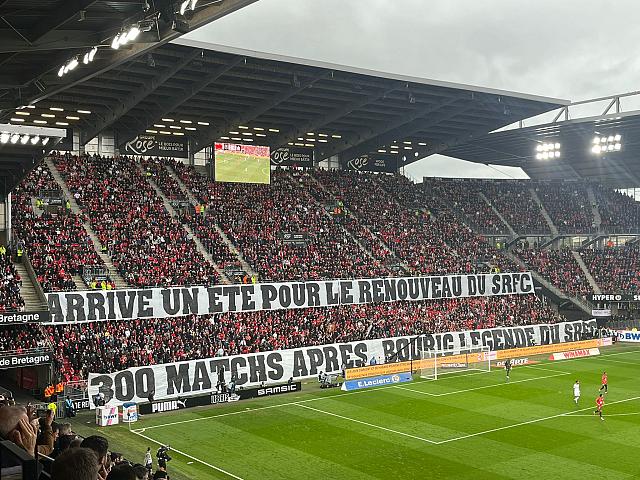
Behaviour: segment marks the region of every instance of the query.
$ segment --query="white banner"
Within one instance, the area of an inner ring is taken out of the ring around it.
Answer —
[[[345,367],[356,367],[368,365],[374,360],[379,364],[390,358],[402,361],[421,359],[421,351],[436,350],[449,350],[453,353],[460,353],[467,349],[483,346],[496,350],[555,344],[593,338],[597,332],[597,324],[595,320],[562,323],[431,334],[418,337],[398,337],[300,348],[205,359],[133,368],[108,374],[90,374],[88,390],[91,401],[99,392],[104,394],[107,405],[119,405],[125,402],[145,402],[151,394],[157,400],[200,394],[215,391],[221,376],[229,383],[232,372],[237,379],[236,386],[245,388],[265,383],[281,383],[315,377],[321,373],[338,374]]]
[[[431,299],[535,293],[531,272],[515,273],[413,277],[273,283],[261,283],[253,285],[229,285],[132,289],[104,291],[58,292],[46,294],[53,324],[145,318],[163,318],[195,314],[200,315],[233,312],[302,308],[398,301],[417,301]]]

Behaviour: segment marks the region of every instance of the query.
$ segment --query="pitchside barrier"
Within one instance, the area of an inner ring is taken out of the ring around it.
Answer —
[[[463,353],[444,356],[376,365],[346,369],[346,380],[358,379],[395,374],[403,372],[415,372],[427,369],[444,368],[449,364],[469,362],[469,353]],[[575,350],[595,348],[612,344],[611,338],[602,338],[572,342],[493,351],[488,352],[484,351],[474,353],[477,357],[474,361],[481,362],[488,360],[504,360],[508,358],[515,358],[563,352]]]

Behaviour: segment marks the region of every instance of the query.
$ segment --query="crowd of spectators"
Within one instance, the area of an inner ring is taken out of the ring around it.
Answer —
[[[594,279],[601,289],[603,293],[637,293],[640,289],[640,247],[636,245],[627,245],[618,247],[590,248],[582,250],[580,253],[583,259]]]
[[[530,192],[531,182],[520,180],[476,180],[481,190],[487,198],[514,230],[517,234],[550,234],[550,229],[543,215],[540,207],[534,199]]]
[[[106,245],[115,266],[128,284],[135,286],[157,286],[214,284],[219,281],[215,269],[198,251],[194,241],[190,238],[180,222],[170,216],[163,203],[140,170],[136,161],[127,157],[73,156],[67,154],[53,159],[74,196],[88,218],[102,245]]]
[[[244,184],[212,182],[200,175],[192,168],[184,166],[175,170],[201,204],[206,205],[206,217],[195,220],[195,228],[205,240],[217,224],[263,281],[290,281],[333,278],[358,278],[379,276],[388,273],[380,261],[373,261],[345,230],[325,211],[325,207],[316,201],[307,188],[309,181],[307,172],[278,170],[272,172],[270,185]],[[299,234],[304,237],[303,244],[296,244],[286,241],[283,234]]]
[[[4,246],[1,248],[4,252],[0,252],[0,312],[21,311],[24,309],[25,303],[20,293],[21,279],[13,263],[10,255]]]
[[[426,332],[440,332],[542,323],[554,323],[562,318],[535,295],[511,296],[355,305],[301,309],[220,314],[214,317],[196,316],[111,322],[88,323],[71,326],[47,326],[47,332],[59,356],[68,360],[64,374],[66,379],[83,378],[88,373],[110,372],[135,366],[315,345],[405,335],[415,335]]]
[[[44,292],[76,290],[77,286],[72,277],[81,274],[83,266],[103,265],[80,218],[63,205],[48,208],[38,199],[41,209],[34,211],[33,200],[41,197],[44,192],[53,192],[61,190],[47,166],[43,164],[32,171],[28,175],[14,191],[12,197],[12,222],[15,236],[24,247]]]
[[[592,206],[589,202],[588,195],[585,184],[580,182],[535,182],[535,191],[554,224],[560,233],[586,233],[595,232],[596,229]]]
[[[143,160],[143,165],[152,179],[166,196],[172,201],[183,203],[175,208],[179,213],[180,222],[189,226],[194,232],[220,268],[230,267],[241,268],[239,260],[224,241],[217,228],[212,216],[207,215],[209,208],[216,208],[215,206],[199,203],[193,206],[187,196],[173,176],[171,170],[175,172],[185,172],[187,168],[184,163],[169,159],[156,159]],[[193,170],[190,174],[197,175]],[[203,176],[201,181],[206,181]]]
[[[101,435],[93,435],[83,438],[75,433],[70,423],[59,423],[55,421],[55,410],[49,408],[41,414],[32,405],[1,405],[0,410],[0,440],[9,441],[22,450],[22,457],[38,460],[34,468],[24,472],[20,457],[4,452],[0,469],[0,477],[12,478],[64,480],[152,480],[169,479],[167,472],[167,462],[170,458],[167,453],[161,454],[161,450],[168,451],[169,447],[161,446],[154,461],[149,447],[143,463],[131,463],[120,453],[111,451],[108,439]],[[154,464],[158,465],[153,474]]]
[[[597,202],[599,211],[601,218],[601,224],[604,232],[619,233],[640,233],[640,203],[634,199],[627,195],[622,193],[598,184],[591,185]]]
[[[531,269],[536,270],[551,283],[567,294],[574,296],[583,296],[594,292],[586,277],[569,248],[553,249],[540,249],[523,246],[514,250],[514,253],[522,259]]]
[[[497,215],[489,204],[482,197],[480,193],[484,193],[483,185],[479,182],[469,179],[455,179],[435,178],[431,177],[424,180],[423,187],[430,198],[440,199],[455,212],[459,212],[470,226],[476,231],[485,234],[508,234],[508,228]]]

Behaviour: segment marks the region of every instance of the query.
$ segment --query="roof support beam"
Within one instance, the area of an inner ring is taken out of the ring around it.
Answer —
[[[126,97],[126,101],[116,106],[109,115],[96,122],[88,129],[86,134],[88,139],[92,139],[103,130],[114,123],[127,113],[151,94],[180,70],[185,67],[202,53],[201,51],[194,51],[170,68],[161,72],[156,76],[146,82]]]
[[[98,2],[95,0],[65,0],[62,7],[51,11],[43,18],[47,19],[39,22],[25,33],[26,37],[32,44],[39,40],[52,30],[55,30],[74,18],[79,12]]]
[[[287,144],[287,143],[300,136],[319,129],[347,115],[355,110],[357,110],[377,100],[384,97],[400,87],[402,85],[397,83],[386,89],[378,91],[348,103],[342,107],[336,109],[317,119],[313,119],[305,124],[289,130],[279,135],[271,142],[273,147],[279,147]]]
[[[354,148],[372,139],[373,143],[380,144],[386,142],[378,142],[377,137],[386,134],[391,134],[401,128],[417,120],[440,111],[442,109],[453,105],[459,100],[463,99],[465,95],[458,95],[454,97],[450,97],[444,101],[421,108],[415,110],[410,114],[399,117],[394,121],[377,128],[371,129],[338,142],[333,143],[326,148],[320,150],[319,156],[322,160],[343,152],[349,152],[349,155],[356,151]],[[443,120],[434,118],[429,123],[435,124]],[[368,153],[370,148],[368,148],[362,153]],[[456,111],[454,108],[450,111]]]
[[[140,132],[148,128],[158,119],[172,112],[196,95],[226,73],[237,66],[246,62],[245,57],[235,57],[232,61],[225,65],[220,66],[205,74],[204,78],[183,89],[182,94],[171,99],[170,101],[160,104],[140,122],[142,127],[140,131],[130,130],[126,132],[120,132],[118,140],[120,144],[124,144],[137,136]]]
[[[197,150],[201,149],[211,144],[221,136],[228,132],[232,128],[238,125],[251,122],[261,115],[302,91],[313,86],[313,84],[323,78],[327,78],[332,72],[324,72],[321,76],[300,81],[300,85],[286,89],[264,102],[258,104],[249,110],[243,111],[225,122],[221,125],[217,125],[198,136],[195,140]]]

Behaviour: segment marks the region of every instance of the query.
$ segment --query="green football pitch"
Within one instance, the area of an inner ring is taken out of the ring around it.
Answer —
[[[224,152],[218,151],[215,155],[215,181],[241,183],[253,183],[270,184],[270,158],[266,157],[260,157],[231,152]]]
[[[413,382],[352,392],[319,389],[316,383],[305,384],[301,393],[144,417],[129,430],[125,425],[106,429],[78,424],[79,433],[90,434],[98,430],[108,435],[114,450],[122,452],[133,461],[142,461],[147,445],[155,451],[159,444],[170,444],[173,451],[169,469],[172,479],[396,479],[571,479],[602,478],[610,480],[640,478],[640,348],[620,345],[602,349],[600,356],[514,367],[508,383],[504,371],[452,373],[432,382],[416,378]],[[610,389],[606,397],[604,422],[592,414],[603,370],[608,372]],[[578,405],[574,404],[572,385],[577,378],[582,384],[582,396]]]

